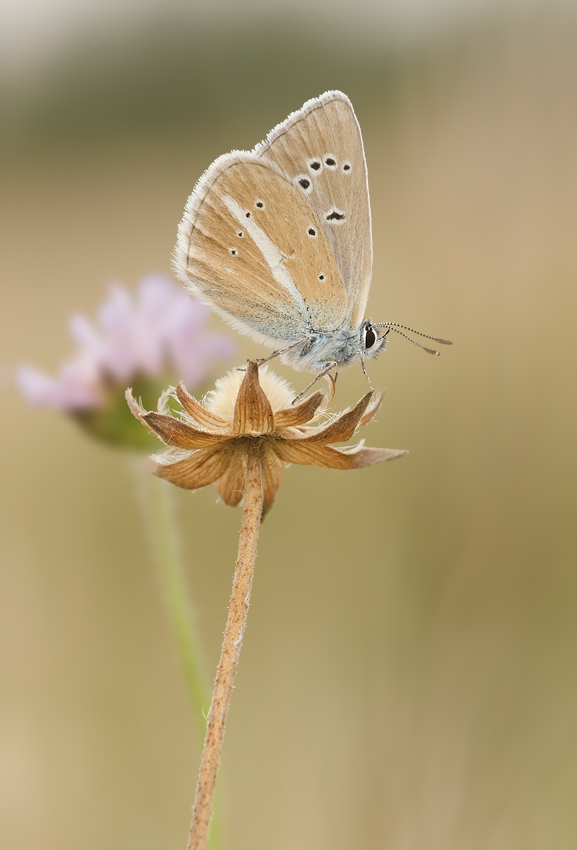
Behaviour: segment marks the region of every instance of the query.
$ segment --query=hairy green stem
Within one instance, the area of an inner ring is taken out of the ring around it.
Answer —
[[[134,463],[141,505],[159,573],[166,609],[176,641],[191,705],[195,730],[200,741],[204,739],[207,725],[206,714],[210,705],[210,690],[207,683],[199,640],[192,613],[182,566],[180,548],[174,513],[173,496],[170,485],[151,474],[142,458],[136,458]],[[221,844],[219,819],[213,813],[209,846],[210,850],[219,850]]]

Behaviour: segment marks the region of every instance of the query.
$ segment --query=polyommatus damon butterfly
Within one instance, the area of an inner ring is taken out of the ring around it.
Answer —
[[[175,268],[178,276],[190,289],[235,328],[276,349],[283,361],[296,369],[314,372],[317,378],[360,359],[376,357],[385,347],[388,332],[406,327],[393,322],[373,323],[364,317],[370,287],[372,267],[371,217],[366,165],[360,128],[349,99],[340,91],[330,91],[308,102],[271,131],[266,139],[251,151],[234,151],[218,158],[201,177],[187,203],[175,250]],[[429,337],[440,343],[451,344],[446,340]]]

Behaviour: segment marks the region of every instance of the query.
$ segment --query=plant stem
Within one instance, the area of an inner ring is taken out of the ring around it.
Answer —
[[[154,548],[162,582],[164,597],[180,656],[195,722],[200,739],[205,735],[206,721],[204,711],[209,704],[209,693],[200,652],[200,644],[190,606],[181,562],[180,549],[175,521],[171,487],[146,470],[145,477],[147,501],[147,517],[154,540]]]
[[[219,665],[217,672],[207,726],[207,730],[188,842],[187,850],[205,850],[217,775],[231,695],[246,623],[253,577],[258,535],[263,507],[263,497],[262,462],[259,451],[256,447],[248,454],[244,509],[240,534],[238,554],[231,598]]]

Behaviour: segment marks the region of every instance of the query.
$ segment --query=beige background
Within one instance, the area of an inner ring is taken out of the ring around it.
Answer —
[[[250,147],[291,110],[332,85],[351,95],[364,132],[373,210],[375,265],[369,313],[454,339],[456,345],[434,360],[398,338],[370,369],[373,383],[388,390],[381,414],[365,432],[368,444],[410,449],[410,455],[390,465],[347,474],[292,466],[261,534],[253,599],[226,738],[222,780],[228,847],[238,850],[344,850],[351,847],[402,850],[570,850],[577,841],[576,778],[575,363],[577,176],[577,44],[571,23],[540,17],[466,30],[410,50],[346,54],[346,40],[308,41],[288,74],[292,46],[284,26],[200,39],[197,33],[158,36],[159,53],[132,45],[123,64],[100,47],[31,89],[12,89],[3,198],[1,357],[4,390],[0,618],[1,639],[0,794],[2,846],[11,849],[184,848],[199,756],[181,676],[159,594],[129,460],[94,443],[60,414],[30,410],[10,383],[11,368],[24,359],[52,371],[73,350],[64,326],[71,311],[94,312],[112,277],[133,286],[149,270],[166,270],[186,195],[213,158],[232,148]],[[219,504],[212,489],[193,494],[175,492],[189,582],[212,676],[226,615],[240,514]],[[359,368],[341,376],[337,400],[343,407],[367,388]],[[169,62],[190,36],[190,75]],[[239,362],[257,347],[239,338]]]

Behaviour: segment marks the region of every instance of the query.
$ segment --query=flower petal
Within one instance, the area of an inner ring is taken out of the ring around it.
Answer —
[[[298,405],[278,411],[274,414],[275,426],[276,430],[280,430],[284,428],[298,426],[310,421],[316,412],[323,399],[323,392],[317,391]]]
[[[169,481],[179,487],[191,490],[198,489],[213,483],[223,475],[229,463],[230,453],[227,446],[223,446],[214,450],[208,449],[192,452],[187,456],[172,463],[159,463],[155,474],[159,477]]]
[[[22,365],[17,369],[16,380],[19,388],[31,404],[47,407],[71,413],[94,410],[101,407],[103,399],[101,374],[100,376],[97,364],[88,356],[80,356],[65,363],[56,378],[49,377],[33,366]]]
[[[381,406],[384,396],[384,390],[378,394],[373,402],[366,409],[359,423],[359,427],[362,427],[368,423],[374,416],[377,412]]]
[[[351,460],[351,465],[347,468],[364,468],[382,462],[396,459],[408,453],[408,450],[397,450],[385,448],[367,447],[359,446],[350,451],[334,449],[341,455]]]
[[[246,373],[239,389],[234,409],[233,424],[233,431],[234,435],[250,434],[254,435],[272,433],[274,429],[274,417],[271,405],[259,382],[258,373],[258,364],[254,361],[248,361]]]
[[[132,388],[127,388],[125,392],[125,397],[128,405],[131,411],[135,417],[145,424],[143,417],[148,413],[143,407],[141,403],[136,401],[134,397],[132,392]]]
[[[274,452],[269,450],[266,454],[263,465],[263,493],[264,497],[263,506],[263,516],[269,511],[273,503],[281,482],[281,477],[284,470],[284,464],[277,456]]]
[[[330,423],[307,431],[300,436],[296,436],[293,438],[304,442],[325,444],[336,442],[343,442],[349,440],[354,434],[372,396],[372,391],[364,396],[352,410],[343,413]]]
[[[223,441],[230,439],[230,435],[214,434],[196,429],[184,422],[171,416],[154,412],[143,414],[141,420],[162,439],[165,444],[175,447],[191,450],[214,446]]]
[[[286,462],[308,465],[312,464],[333,469],[350,469],[366,467],[386,460],[390,460],[405,454],[406,451],[375,448],[358,448],[348,452],[339,450],[333,447],[307,443],[301,440],[279,441],[273,443],[274,450],[280,459]]]
[[[225,429],[229,426],[224,419],[209,411],[188,393],[183,384],[181,382],[176,389],[176,394],[179,401],[183,408],[198,426],[207,430],[214,431],[220,431]]]
[[[222,501],[227,505],[233,507],[238,505],[243,496],[246,471],[246,451],[239,446],[236,450],[230,450],[226,472],[215,482],[215,486]]]

